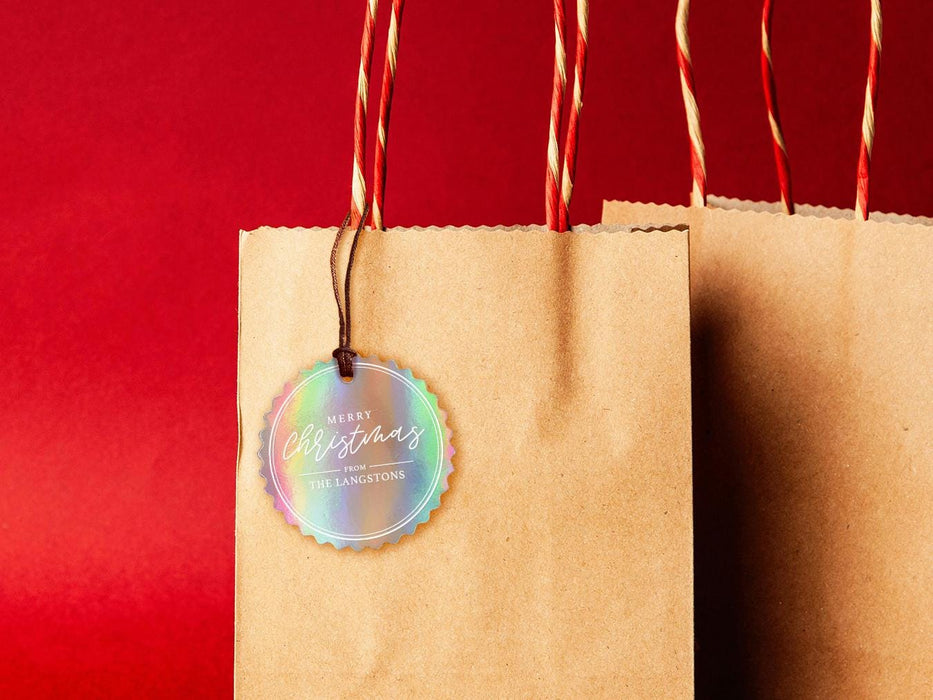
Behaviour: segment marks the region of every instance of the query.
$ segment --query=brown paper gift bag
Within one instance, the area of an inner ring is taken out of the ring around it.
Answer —
[[[703,696],[802,697],[933,697],[933,517],[933,286],[933,230],[928,219],[873,213],[870,221],[855,221],[855,211],[798,205],[794,215],[783,214],[781,204],[750,203],[709,196],[707,208],[606,201],[602,220],[607,223],[689,224],[695,477],[697,689]],[[859,176],[859,207],[867,211],[867,170],[880,44],[880,8],[874,8],[869,86]],[[693,153],[695,196],[703,150],[692,86],[685,15],[679,15],[678,42],[687,57],[681,64]],[[768,60],[763,66],[779,173],[787,166]],[[789,170],[782,184],[783,201],[791,202]],[[768,16],[762,34],[770,57]]]
[[[691,697],[693,689],[692,554],[687,247],[686,231],[600,227],[560,235],[540,228],[382,229],[381,174],[377,166],[373,231],[364,232],[352,269],[354,348],[362,356],[389,357],[427,381],[446,413],[455,451],[449,489],[428,521],[396,543],[357,552],[319,544],[292,527],[275,508],[260,472],[260,434],[271,401],[300,370],[328,357],[337,339],[337,319],[328,268],[335,229],[262,229],[241,235],[238,390],[241,438],[237,474],[235,689],[245,697],[619,697]],[[558,207],[556,136],[560,126],[552,121],[548,190],[548,221],[565,221],[571,188],[565,181]],[[366,219],[359,147],[355,155],[354,212]],[[578,60],[575,114],[579,118],[583,63]],[[400,15],[394,15],[387,45],[394,50]],[[358,119],[357,146],[365,134]],[[384,148],[383,115],[378,146]]]
[[[933,677],[931,607],[933,603],[933,384],[929,370],[933,363],[933,229],[924,225],[734,210],[606,202],[603,221],[689,222],[693,367],[698,673],[698,686],[712,692],[737,689],[758,697],[929,697]]]
[[[287,523],[265,492],[257,455],[264,414],[285,380],[332,350],[337,323],[327,268],[334,230],[265,228],[242,234],[240,262],[239,403],[241,439],[237,476],[236,689],[240,696],[304,697],[412,695],[437,697],[556,696],[689,697],[693,688],[692,569],[687,241],[685,231],[601,230],[553,235],[538,229],[394,229],[364,233],[354,269],[354,310],[360,354],[387,354],[427,379],[447,410],[456,452],[450,489],[428,522],[398,543],[359,553],[320,545]]]

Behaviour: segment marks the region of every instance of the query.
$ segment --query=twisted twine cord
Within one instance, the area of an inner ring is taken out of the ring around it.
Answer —
[[[351,224],[355,226],[362,217],[366,201],[366,184],[364,172],[365,160],[366,123],[369,83],[369,78],[371,71],[376,14],[379,0],[367,0],[361,47],[361,56],[354,119],[354,154],[351,205]]]
[[[569,118],[565,144],[565,154],[561,186],[561,200],[559,214],[558,231],[569,231],[569,210],[575,178],[580,115],[582,111],[584,86],[588,49],[588,30],[589,0],[577,0],[577,28],[575,70],[573,89],[573,102]]]
[[[773,9],[772,0],[764,0],[762,12],[761,35],[761,74],[772,137],[774,155],[781,196],[781,200],[785,213],[794,214],[794,207],[792,194],[790,166],[779,113],[776,84],[773,69],[771,47],[771,32]]]
[[[691,167],[693,182],[691,201],[692,206],[706,206],[706,175],[705,152],[695,91],[688,30],[690,0],[678,0],[675,22],[675,31],[677,47],[677,58],[679,67],[682,91],[691,149]]]
[[[374,185],[372,225],[375,230],[384,230],[383,218],[385,190],[387,138],[391,105],[394,92],[399,36],[404,5],[404,0],[393,0],[386,50],[378,127],[374,169]]]
[[[866,221],[869,216],[868,204],[871,154],[875,133],[875,108],[877,100],[878,80],[882,38],[882,17],[881,0],[871,0],[871,42],[866,90],[861,132],[861,137],[857,173],[857,191],[855,211],[857,221]]]
[[[561,128],[564,95],[566,83],[565,21],[563,0],[554,0],[555,42],[555,56],[547,156],[546,193],[546,222],[549,230],[557,231],[559,223],[559,206],[558,183],[560,162],[559,161],[559,135]]]

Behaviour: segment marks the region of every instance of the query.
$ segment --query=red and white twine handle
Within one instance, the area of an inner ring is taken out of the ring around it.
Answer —
[[[563,0],[554,0],[555,44],[555,57],[548,141],[546,184],[546,221],[548,229],[552,231],[559,231],[559,213],[560,209],[558,189],[559,175],[559,136],[561,129],[564,96],[566,80],[565,18]]]
[[[582,110],[585,73],[588,50],[588,30],[589,0],[577,0],[577,27],[573,100],[565,138],[563,172],[560,171],[560,159],[559,138],[561,128],[566,82],[565,20],[563,0],[554,0],[555,40],[555,59],[548,142],[548,163],[546,179],[546,222],[550,231],[569,231],[569,208],[572,196],[576,167],[577,148],[579,140],[579,123]]]
[[[773,69],[771,47],[771,29],[773,10],[772,0],[764,0],[762,11],[761,32],[761,73],[772,138],[773,149],[783,208],[786,214],[794,214],[794,207],[792,194],[790,166],[778,108],[776,84]]]
[[[570,231],[569,210],[576,171],[577,148],[579,140],[579,122],[583,104],[583,93],[588,50],[588,28],[589,0],[577,0],[577,26],[575,71],[573,89],[573,100],[567,129],[561,188],[561,199],[559,215],[559,231]]]
[[[882,19],[881,0],[871,0],[871,40],[867,81],[863,114],[857,174],[857,192],[855,210],[856,220],[865,221],[869,218],[868,204],[869,194],[870,161],[875,132],[875,108],[877,100],[878,79],[882,37]]]
[[[354,154],[351,193],[350,224],[356,226],[367,212],[366,195],[365,160],[367,110],[378,0],[367,0],[361,47],[361,57],[354,120]],[[373,180],[374,186],[374,203],[372,219],[373,229],[384,229],[383,219],[389,119],[394,88],[402,13],[405,0],[393,0],[386,50],[380,106]]]
[[[699,113],[696,99],[688,30],[690,0],[678,0],[675,22],[675,31],[677,47],[677,57],[690,144],[692,178],[693,182],[691,200],[692,206],[706,206],[706,177],[705,148],[701,131]]]
[[[404,0],[393,0],[387,43],[381,96],[374,169],[374,183],[372,225],[374,230],[384,230],[383,214],[384,210],[386,167],[386,157],[390,111],[394,88],[399,38]]]
[[[351,190],[350,226],[355,227],[362,217],[366,202],[366,182],[364,173],[365,161],[366,122],[369,86],[369,78],[371,70],[376,17],[378,0],[367,0],[361,46],[361,57],[354,117],[354,143],[353,174]]]

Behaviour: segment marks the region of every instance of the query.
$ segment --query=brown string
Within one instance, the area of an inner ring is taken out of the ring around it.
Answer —
[[[339,344],[332,354],[337,360],[340,376],[346,378],[353,378],[352,360],[357,355],[351,346],[351,328],[350,297],[351,274],[359,238],[369,213],[369,205],[367,204],[357,225],[349,255],[345,277],[344,300],[341,305],[339,285],[337,271],[337,256],[340,242],[349,225],[352,215],[348,213],[337,232],[331,254],[330,263],[334,295],[338,311],[339,327]]]

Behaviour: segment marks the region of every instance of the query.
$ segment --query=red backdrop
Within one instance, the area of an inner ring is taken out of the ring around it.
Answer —
[[[0,255],[0,554],[0,694],[28,696],[226,696],[232,690],[237,232],[264,224],[334,226],[348,209],[353,109],[363,3],[359,2],[36,2],[1,7],[0,127],[3,244]],[[545,151],[553,45],[550,3],[409,1],[405,12],[391,135],[387,225],[543,222]],[[597,222],[602,197],[686,203],[691,180],[673,41],[673,2],[627,3],[593,0],[590,61],[573,220]],[[788,0],[776,3],[774,56],[797,200],[852,207],[869,34],[867,2]],[[691,26],[698,93],[706,138],[711,192],[754,199],[778,198],[758,70],[759,2],[695,2]],[[933,5],[919,0],[887,4],[871,203],[880,210],[933,215],[933,149],[930,88],[933,70],[926,48]],[[710,628],[699,608],[698,679],[702,695],[721,680],[704,639]],[[383,0],[375,72],[380,74],[388,3]]]

